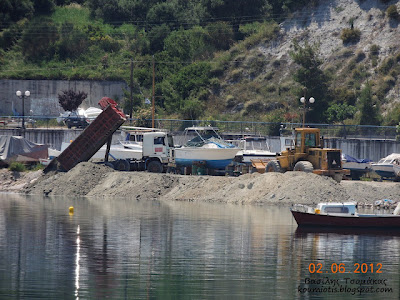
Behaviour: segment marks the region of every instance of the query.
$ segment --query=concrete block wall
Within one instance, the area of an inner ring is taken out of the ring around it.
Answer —
[[[28,89],[31,93],[30,97],[25,98],[25,116],[42,116],[51,117],[58,116],[63,111],[58,102],[58,94],[65,90],[84,91],[89,95],[82,105],[83,108],[94,107],[98,107],[97,103],[102,97],[106,96],[118,100],[122,100],[124,96],[124,89],[128,89],[127,83],[120,81],[90,81],[46,80],[0,80],[0,116],[12,116],[14,111],[22,116],[22,100],[16,96],[16,91],[19,90],[23,93]]]

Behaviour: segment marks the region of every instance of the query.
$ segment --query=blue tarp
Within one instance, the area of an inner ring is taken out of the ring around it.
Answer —
[[[372,160],[366,159],[358,159],[350,156],[346,154],[342,154],[343,159],[347,161],[345,162],[352,162],[361,163],[365,163],[372,162]]]

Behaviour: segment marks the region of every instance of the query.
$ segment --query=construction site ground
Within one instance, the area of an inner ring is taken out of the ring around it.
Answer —
[[[395,202],[400,201],[400,183],[387,181],[383,182],[343,180],[340,184],[330,178],[303,172],[269,173],[262,174],[256,173],[248,174],[236,177],[220,176],[203,176],[164,174],[144,172],[119,172],[105,166],[89,162],[79,164],[68,172],[53,172],[45,175],[40,171],[18,173],[4,169],[0,169],[0,191],[53,196],[61,195],[71,197],[81,196],[94,197],[118,197],[129,198],[133,200],[153,200],[200,201],[245,204],[309,204],[327,201],[355,201],[361,204],[372,204],[377,200],[389,199]]]

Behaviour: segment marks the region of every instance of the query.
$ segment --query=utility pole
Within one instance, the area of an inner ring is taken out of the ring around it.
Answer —
[[[155,118],[155,65],[154,54],[153,57],[153,88],[152,95],[153,93],[152,100],[152,128],[155,128],[154,120]]]
[[[132,123],[133,106],[133,60],[131,57],[130,64],[130,110],[129,115]]]

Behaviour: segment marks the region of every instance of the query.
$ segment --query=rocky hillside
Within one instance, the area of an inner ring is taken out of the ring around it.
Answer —
[[[367,82],[372,84],[375,104],[379,105],[381,113],[387,117],[386,124],[398,122],[397,116],[388,115],[389,111],[399,111],[400,93],[399,85],[400,63],[399,19],[388,16],[387,9],[394,4],[400,11],[400,1],[389,1],[367,0],[363,1],[351,0],[323,0],[316,6],[311,5],[296,13],[280,24],[279,33],[273,38],[262,42],[242,53],[237,54],[226,72],[220,100],[225,101],[229,113],[243,112],[248,115],[261,110],[268,112],[278,108],[285,112],[291,112],[286,121],[295,115],[299,105],[297,96],[301,86],[293,80],[293,73],[299,66],[295,64],[289,53],[293,50],[293,41],[297,40],[300,45],[307,43],[311,45],[318,45],[318,53],[323,62],[321,68],[331,77],[330,85],[335,101],[348,103],[356,106],[361,88]],[[344,42],[342,35],[345,29],[359,30],[361,36],[353,41]]]

